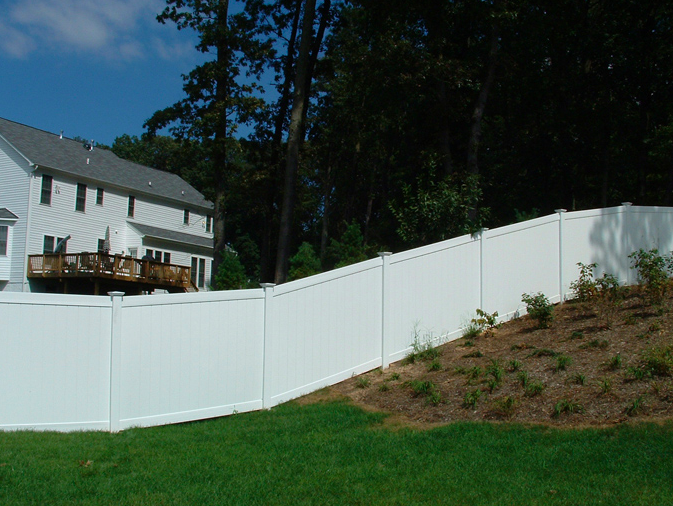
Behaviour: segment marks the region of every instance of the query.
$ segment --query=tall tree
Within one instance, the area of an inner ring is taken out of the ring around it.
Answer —
[[[179,138],[199,142],[208,163],[208,172],[214,200],[214,261],[213,272],[218,272],[221,256],[226,247],[225,226],[227,183],[236,169],[229,151],[237,145],[234,136],[238,123],[248,121],[255,109],[261,105],[261,100],[252,94],[256,87],[254,82],[243,83],[238,79],[242,70],[246,71],[246,77],[260,76],[267,58],[273,54],[272,41],[264,38],[261,31],[266,26],[258,21],[263,12],[263,2],[255,0],[245,2],[243,11],[233,14],[229,13],[229,0],[167,0],[167,6],[157,18],[161,23],[174,22],[179,29],[192,29],[199,35],[197,50],[213,57],[184,76],[186,97],[175,104],[154,114],[144,125],[151,134],[171,124],[171,132]]]

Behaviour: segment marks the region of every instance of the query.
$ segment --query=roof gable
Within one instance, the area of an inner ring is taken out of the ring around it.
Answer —
[[[177,175],[151,168],[121,159],[110,150],[94,148],[91,152],[83,146],[81,142],[0,118],[0,134],[23,156],[32,164],[49,168],[76,176],[127,189],[131,192],[136,192],[181,202],[188,205],[209,209],[213,209],[213,204],[205,199],[202,194]]]

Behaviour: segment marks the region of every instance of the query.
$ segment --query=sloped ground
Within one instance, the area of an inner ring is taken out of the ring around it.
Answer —
[[[505,420],[522,423],[540,423],[561,426],[605,426],[630,421],[649,421],[673,418],[673,303],[669,296],[661,305],[653,306],[638,288],[632,288],[621,305],[607,310],[594,303],[567,302],[554,308],[554,320],[550,329],[538,329],[536,321],[527,316],[512,321],[470,340],[462,338],[436,348],[437,354],[430,350],[392,365],[385,371],[377,370],[341,383],[320,395],[346,396],[362,407],[389,412],[398,423],[428,426],[456,421]]]

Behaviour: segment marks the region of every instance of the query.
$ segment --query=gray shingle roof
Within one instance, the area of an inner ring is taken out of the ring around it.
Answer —
[[[0,208],[0,219],[18,220],[20,218],[6,208]]]
[[[179,232],[169,230],[142,224],[128,222],[128,225],[137,230],[141,235],[173,242],[198,246],[211,249],[213,248],[213,239],[197,236],[190,234]]]
[[[202,194],[177,175],[144,166],[121,159],[109,150],[96,148],[91,151],[84,148],[81,142],[54,134],[0,118],[0,134],[33,164],[53,169],[73,175],[137,192],[162,198],[166,198],[202,208],[213,209],[213,204],[205,199]]]

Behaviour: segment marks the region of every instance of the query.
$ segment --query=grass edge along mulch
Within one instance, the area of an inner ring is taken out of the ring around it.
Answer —
[[[68,433],[14,432],[0,433],[0,503],[4,505],[45,504],[141,504],[445,504],[460,505],[557,504],[673,504],[673,444],[673,423],[625,424],[609,428],[566,429],[516,424],[459,422],[423,431],[407,427],[390,430],[384,423],[387,414],[359,409],[350,402],[330,400],[303,405],[295,401],[269,410],[192,423],[126,431],[116,434],[97,432]]]

